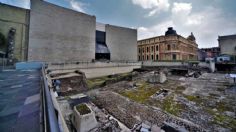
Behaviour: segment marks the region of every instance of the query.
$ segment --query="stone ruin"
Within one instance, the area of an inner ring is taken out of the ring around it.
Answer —
[[[151,72],[151,74],[148,78],[147,81],[150,83],[164,83],[167,79],[166,74],[162,71],[156,72],[158,71],[153,71],[155,72]]]
[[[76,93],[80,93],[86,91],[87,91],[88,87],[86,81],[86,77],[84,73],[77,70],[77,71],[72,72],[58,73],[51,73],[50,76],[51,81],[52,85],[52,87],[57,87],[55,86],[56,84],[54,83],[59,83],[59,90],[56,90],[59,96],[64,96]]]
[[[72,122],[74,126],[77,131],[78,132],[84,132],[89,131],[96,127],[97,125],[97,121],[95,117],[95,114],[87,104],[80,104],[74,107],[74,111],[73,115]]]

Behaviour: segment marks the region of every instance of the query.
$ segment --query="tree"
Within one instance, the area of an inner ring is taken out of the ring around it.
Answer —
[[[6,44],[6,40],[4,35],[1,33],[0,34],[0,46],[2,46]]]

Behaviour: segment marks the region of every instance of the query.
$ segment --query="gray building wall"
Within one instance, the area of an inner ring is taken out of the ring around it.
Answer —
[[[219,36],[219,37],[218,39],[221,52],[221,54],[236,55],[236,35],[230,35],[226,36]]]
[[[92,16],[61,7],[43,1],[37,0],[31,0],[30,28],[29,35],[29,40],[28,61],[40,61],[55,62],[78,61],[90,61],[95,58],[95,40],[96,20],[95,16]]]
[[[106,31],[106,43],[110,51],[111,55],[111,61],[137,61],[137,30],[133,29],[126,28],[109,25],[106,25],[105,29]]]
[[[0,32],[5,36],[6,40],[10,29],[12,28],[16,29],[15,40],[14,57],[16,61],[23,61],[27,60],[28,42],[29,23],[29,10],[12,6],[0,3]],[[7,47],[7,43],[4,45],[0,45],[0,51],[6,52]]]

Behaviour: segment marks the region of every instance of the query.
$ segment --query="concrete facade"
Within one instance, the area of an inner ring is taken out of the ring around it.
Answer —
[[[90,61],[95,58],[95,40],[96,20],[95,16],[92,16],[61,7],[39,0],[31,0],[30,30],[29,33],[29,43],[28,60],[31,61],[61,62],[70,61]]]
[[[106,43],[111,53],[111,61],[137,61],[137,31],[136,29],[132,29],[120,27],[109,25],[107,24],[105,28],[106,32]]]
[[[219,36],[218,40],[220,48],[220,52],[221,54],[236,55],[236,35],[230,35],[226,36]]]
[[[29,24],[29,15],[30,11],[27,9],[20,8],[4,4],[0,3],[0,31],[5,37],[7,41],[8,31],[12,28],[16,29],[15,40],[14,57],[15,61],[26,61],[27,59],[28,40]],[[3,45],[0,45],[0,51],[6,52],[7,46],[7,44]]]

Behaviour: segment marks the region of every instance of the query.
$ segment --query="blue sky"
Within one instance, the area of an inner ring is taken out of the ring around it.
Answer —
[[[236,34],[236,8],[234,7],[236,4],[236,0],[44,0],[51,3],[68,8],[96,16],[98,22],[134,28],[138,29],[138,39],[146,38],[164,34],[168,26],[173,26],[177,33],[185,37],[187,37],[192,31],[196,38],[199,48],[207,47],[218,46],[218,40],[217,42],[218,35]],[[29,0],[0,0],[0,2],[25,8],[30,8]]]

